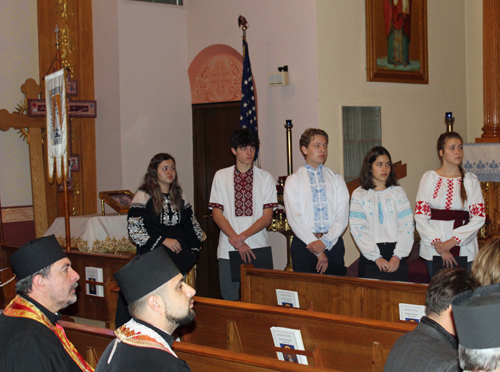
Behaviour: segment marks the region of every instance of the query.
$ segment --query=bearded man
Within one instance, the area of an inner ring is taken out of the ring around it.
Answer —
[[[182,275],[163,249],[156,249],[145,254],[137,256],[115,275],[118,284],[128,304],[128,310],[133,318],[115,331],[117,338],[109,344],[99,361],[95,372],[136,371],[146,371],[150,372],[163,371],[191,371],[186,362],[178,358],[172,348],[173,338],[172,334],[177,327],[191,322],[194,318],[195,314],[193,310],[193,297],[196,291],[185,283]]]

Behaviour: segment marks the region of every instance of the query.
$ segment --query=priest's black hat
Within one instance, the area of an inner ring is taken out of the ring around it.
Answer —
[[[27,242],[9,257],[13,270],[18,280],[21,280],[60,260],[67,257],[63,249],[54,235],[43,237]]]
[[[500,347],[500,283],[477,288],[475,291],[466,291],[454,297],[452,301],[452,309],[458,337],[460,345],[469,349],[483,349],[496,348]]]
[[[176,276],[180,273],[178,269],[168,255],[162,246],[150,252],[137,256],[114,275],[121,290],[128,304],[131,304],[153,291]]]

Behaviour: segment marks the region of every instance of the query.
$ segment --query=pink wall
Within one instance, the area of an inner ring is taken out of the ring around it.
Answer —
[[[119,37],[118,22],[118,0],[113,0],[107,1],[93,1],[94,68],[95,78],[95,94],[98,105],[98,114],[96,120],[96,153],[97,187],[98,191],[115,190],[122,189],[122,174],[121,145],[120,84],[120,67],[118,41]],[[106,205],[107,213],[113,210]],[[98,200],[98,210],[100,210],[100,200]]]
[[[187,71],[186,11],[184,7],[116,0],[93,1],[96,96],[100,109],[96,123],[97,127],[98,191],[124,188],[136,192],[152,156],[159,152],[168,152],[176,157],[180,180],[188,199],[192,200],[192,148],[190,92]]]

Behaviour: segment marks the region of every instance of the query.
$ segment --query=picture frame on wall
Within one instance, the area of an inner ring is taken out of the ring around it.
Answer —
[[[427,0],[366,0],[366,42],[367,64],[367,81],[418,84],[428,84],[428,51],[427,28]]]

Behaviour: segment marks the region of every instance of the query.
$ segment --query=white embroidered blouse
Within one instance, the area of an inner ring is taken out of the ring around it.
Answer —
[[[423,176],[420,182],[415,209],[415,217],[416,227],[421,237],[420,256],[427,260],[432,260],[433,256],[438,255],[434,247],[435,241],[446,241],[451,238],[455,239],[460,247],[460,256],[467,256],[470,263],[478,253],[477,233],[485,221],[485,213],[483,196],[477,176],[471,173],[465,173],[464,182],[467,194],[467,200],[463,205],[460,198],[461,178],[447,178],[439,176],[435,171],[428,171]],[[470,220],[468,224],[454,229],[452,221],[431,220],[431,209],[466,211],[469,212]]]
[[[396,246],[393,254],[400,258],[407,257],[410,253],[413,245],[414,237],[414,232],[413,213],[407,196],[402,187],[396,186],[392,186],[382,191],[376,191],[372,189],[366,190],[359,186],[353,193],[351,198],[350,215],[349,221],[351,234],[360,251],[366,259],[374,261],[381,256],[377,243],[390,242],[396,242]]]

